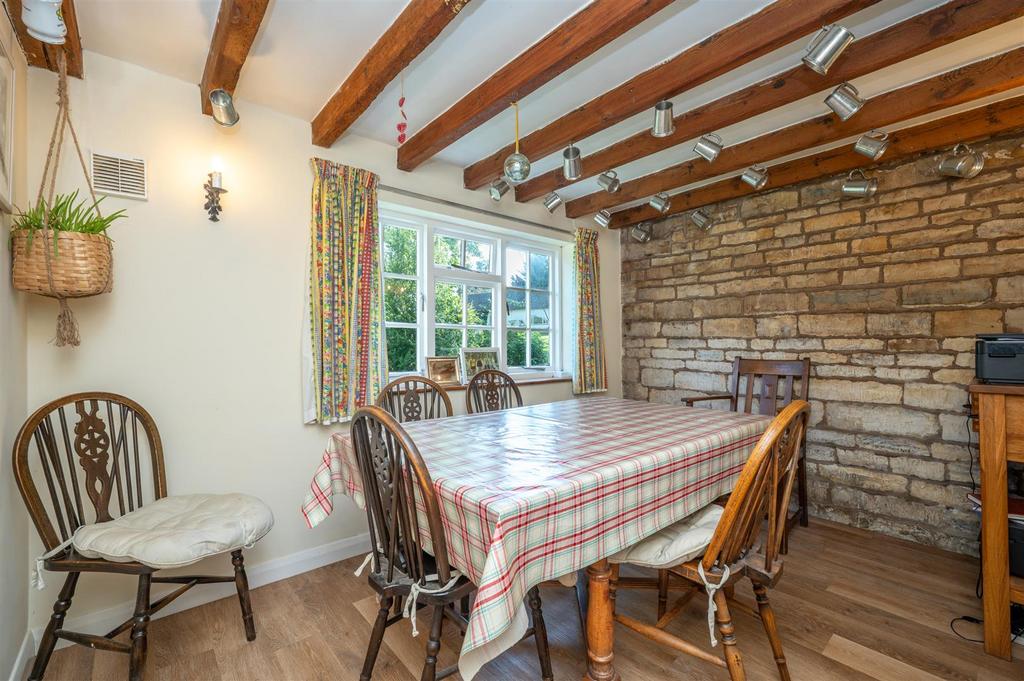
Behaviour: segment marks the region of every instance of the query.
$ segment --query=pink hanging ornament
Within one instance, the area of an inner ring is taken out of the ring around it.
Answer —
[[[406,100],[404,94],[404,74],[400,83],[401,92],[398,104],[399,112],[402,120],[396,124],[396,129],[398,133],[397,137],[397,141],[399,145],[403,144],[407,138],[407,117],[403,108]]]

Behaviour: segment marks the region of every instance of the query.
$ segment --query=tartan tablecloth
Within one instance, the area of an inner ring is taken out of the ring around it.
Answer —
[[[471,679],[482,665],[513,645],[525,633],[528,619],[523,601],[528,590],[543,581],[570,574],[631,545],[698,510],[729,491],[755,443],[771,421],[766,417],[597,396],[494,412],[404,424],[422,454],[439,497],[451,563],[479,587],[459,663],[464,678]],[[362,507],[361,483],[347,431],[332,435],[301,510],[311,528],[331,514],[334,494],[346,494]]]

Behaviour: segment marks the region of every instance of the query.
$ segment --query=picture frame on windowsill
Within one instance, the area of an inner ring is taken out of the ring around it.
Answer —
[[[427,376],[443,387],[452,387],[462,385],[462,380],[461,361],[459,357],[451,356],[426,357],[427,372]]]
[[[468,383],[478,372],[486,370],[502,370],[500,348],[496,347],[480,348],[464,348],[459,349],[462,368],[462,380]]]

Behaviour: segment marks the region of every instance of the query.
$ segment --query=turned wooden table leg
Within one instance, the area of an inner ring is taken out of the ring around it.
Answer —
[[[587,673],[583,676],[584,681],[620,681],[620,676],[615,670],[613,664],[614,655],[613,646],[614,637],[613,602],[610,585],[611,569],[607,560],[602,560],[587,568],[589,588],[589,596],[587,612]]]
[[[1006,422],[1006,398],[1003,394],[980,395],[980,466],[982,505],[982,541],[984,648],[986,653],[1008,660],[1012,659],[1010,633],[1009,559],[1008,550]]]

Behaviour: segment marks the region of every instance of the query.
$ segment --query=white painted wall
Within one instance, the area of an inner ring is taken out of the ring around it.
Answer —
[[[105,209],[126,208],[131,217],[110,230],[116,246],[114,293],[72,303],[81,326],[82,346],[74,350],[52,347],[56,304],[34,297],[28,308],[29,408],[74,390],[101,389],[128,394],[146,406],[160,425],[171,493],[243,491],[262,497],[274,508],[277,526],[249,555],[248,564],[270,576],[283,575],[282,559],[300,553],[309,558],[322,546],[363,533],[364,517],[348,500],[340,500],[332,517],[315,530],[307,529],[298,510],[331,430],[302,424],[299,365],[311,179],[309,158],[318,155],[378,172],[386,184],[449,200],[495,210],[486,193],[462,190],[461,168],[432,162],[409,174],[395,170],[395,148],[349,135],[330,150],[311,146],[309,123],[239,100],[241,123],[227,131],[200,114],[198,87],[111,58],[85,53],[86,80],[71,83],[72,110],[84,147],[143,156],[149,163],[150,201],[105,200]],[[606,330],[612,393],[621,391],[621,349],[618,238],[610,233],[601,240]],[[55,79],[49,72],[32,69],[29,102],[35,124],[30,128],[30,183],[38,181],[52,119]],[[131,580],[87,575],[82,581],[68,621],[105,619],[102,609],[131,600]],[[206,220],[201,186],[215,156],[222,158],[227,193],[221,223]],[[508,197],[498,209],[570,231],[573,225],[535,205],[517,206]],[[31,592],[30,626],[44,625],[58,586],[53,579],[45,592]],[[570,398],[569,383],[527,388],[524,396],[532,403]],[[83,186],[74,158],[66,158],[59,184],[65,189]],[[410,207],[439,210],[436,204],[400,199]],[[469,212],[452,211],[456,218],[481,219]],[[33,534],[30,552],[35,556],[41,547]],[[525,231],[532,229],[507,221],[505,227]],[[201,569],[224,569],[226,560]]]
[[[14,666],[24,664],[25,658],[19,658],[26,630],[28,607],[28,518],[14,482],[10,458],[14,438],[26,416],[26,352],[25,295],[11,289],[10,260],[7,237],[11,217],[5,214],[0,222],[4,245],[0,268],[0,455],[3,459],[0,469],[0,590],[0,680],[21,671]],[[26,195],[26,155],[27,67],[6,14],[0,13],[0,39],[15,66],[14,181],[14,202],[23,207]]]

